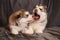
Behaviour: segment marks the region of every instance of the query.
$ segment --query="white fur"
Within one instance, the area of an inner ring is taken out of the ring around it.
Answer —
[[[33,10],[37,9],[37,14],[40,15],[40,19],[30,24],[30,28],[31,26],[35,32],[36,33],[43,33],[44,30],[46,26],[47,22],[47,16],[46,12],[40,11],[39,7],[40,8],[44,7],[43,6],[39,6],[37,7]]]
[[[28,23],[32,22],[32,15],[30,15],[31,14],[27,11],[24,13],[29,15],[27,18],[19,18],[17,22],[18,24],[18,26],[14,25],[10,25],[11,33],[14,34],[19,34],[20,30],[22,33],[26,33],[22,30],[25,30],[28,25]]]
[[[18,34],[20,30],[22,33],[29,34],[33,34],[34,32],[37,33],[43,33],[44,30],[46,26],[47,22],[47,16],[46,12],[39,11],[41,10],[38,8],[42,8],[42,6],[36,6],[36,7],[33,11],[33,13],[35,9],[37,9],[37,13],[40,15],[40,19],[36,21],[31,17],[33,16],[28,13],[30,12],[25,12],[25,14],[29,14],[30,15],[26,18],[23,18],[19,19],[18,23],[18,27],[13,25],[11,25],[11,30],[12,28],[11,32],[14,34]],[[29,22],[29,27],[28,25]],[[27,29],[27,27],[28,27],[28,28]]]
[[[40,16],[40,19],[36,21],[34,21],[34,22],[29,24],[29,29],[25,29],[24,32],[24,33],[29,34],[33,34],[34,32],[37,33],[43,33],[44,30],[46,26],[47,22],[47,16],[46,12],[39,11],[41,10],[38,8],[42,8],[42,6],[36,6],[36,7],[33,11],[33,13],[36,8],[37,10],[37,14],[41,15]]]
[[[14,25],[10,25],[11,33],[14,34],[18,34],[20,30],[20,27]]]

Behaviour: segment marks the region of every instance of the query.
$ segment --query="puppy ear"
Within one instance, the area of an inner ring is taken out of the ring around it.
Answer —
[[[39,5],[36,5],[36,9],[38,6]]]
[[[42,6],[44,7],[46,14],[48,10],[46,5]]]
[[[42,6],[42,4],[38,5],[41,6]]]
[[[47,9],[47,6],[45,6],[43,7]]]
[[[43,4],[40,4],[40,6],[44,6],[42,7],[47,8],[47,6]]]
[[[44,6],[44,7],[47,11],[47,6],[45,5]]]

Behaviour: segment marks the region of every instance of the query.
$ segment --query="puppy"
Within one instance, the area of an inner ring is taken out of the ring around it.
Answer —
[[[22,32],[23,29],[28,27],[28,25],[32,20],[32,15],[27,11],[23,9],[21,10],[14,12],[16,13],[11,14],[11,16],[9,18],[9,26],[12,34],[19,34],[20,30]]]
[[[35,33],[43,33],[44,30],[46,26],[47,22],[47,12],[46,8],[48,7],[41,5],[36,5],[36,7],[33,11],[33,16],[34,22],[30,25],[33,29]]]
[[[38,33],[43,33],[44,30],[46,26],[47,22],[47,12],[46,8],[48,7],[41,5],[36,5],[36,7],[37,8],[33,9],[33,19],[34,21],[33,22],[29,24],[29,29],[24,29],[27,31],[24,31],[24,33],[31,34],[35,33],[40,34]]]

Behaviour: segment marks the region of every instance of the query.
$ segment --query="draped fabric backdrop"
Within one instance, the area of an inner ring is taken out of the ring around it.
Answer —
[[[11,13],[12,13],[12,9],[10,3],[10,1],[8,0],[0,0],[0,21],[1,19],[0,24],[2,26],[6,26],[8,23],[8,18]]]
[[[48,7],[49,5],[48,10],[49,8],[48,13],[48,26],[60,26],[60,0],[49,0],[49,2]]]
[[[11,14],[17,10],[24,8],[25,9],[30,10],[28,11],[32,12],[32,10],[36,4],[42,3],[46,5],[47,5],[48,9],[48,22],[47,26],[59,26],[60,24],[60,0],[42,0],[44,2],[41,2],[41,0],[4,0],[0,0],[0,25],[4,25],[4,26],[8,24],[8,19]]]

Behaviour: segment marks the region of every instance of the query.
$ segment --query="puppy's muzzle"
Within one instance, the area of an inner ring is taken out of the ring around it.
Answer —
[[[39,11],[36,9],[35,8],[33,15],[34,13],[33,17],[35,21],[36,20],[40,19],[40,14],[39,16],[37,12]]]

